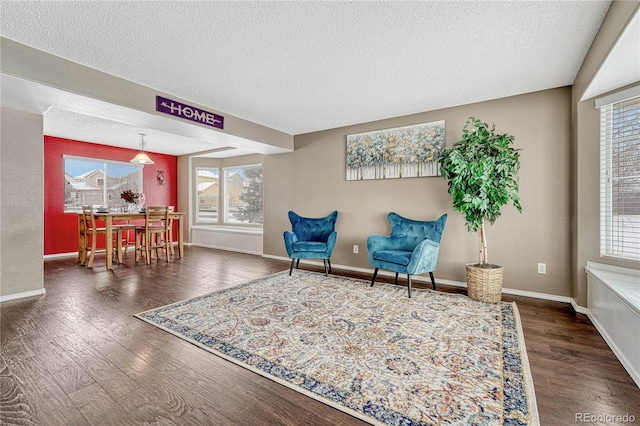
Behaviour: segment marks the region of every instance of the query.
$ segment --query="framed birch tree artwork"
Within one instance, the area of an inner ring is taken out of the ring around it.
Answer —
[[[397,178],[437,176],[441,175],[438,162],[439,155],[445,144],[445,122],[442,120],[433,122],[357,134],[347,135],[346,168],[346,180],[390,179]]]

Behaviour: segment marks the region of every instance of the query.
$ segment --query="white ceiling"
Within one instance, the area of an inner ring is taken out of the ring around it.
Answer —
[[[1,2],[1,36],[78,63],[235,116],[291,134],[299,134],[564,86],[572,84],[611,1],[503,1],[345,2],[339,1],[273,2],[153,1],[119,2]],[[175,131],[166,126],[157,126],[149,132],[145,121],[130,122],[137,117],[125,114],[129,119],[103,122],[99,118],[102,105],[92,104],[92,114],[49,102],[45,116],[45,132],[52,135],[101,142],[110,134],[123,145],[137,147],[140,132],[149,133],[147,150],[158,152],[169,149],[151,145],[162,138],[167,139],[167,146],[181,146],[180,153],[165,151],[175,155],[232,146],[241,148],[241,153],[261,150],[250,143],[217,139],[209,134],[193,136],[181,132],[180,144],[175,143]],[[27,88],[15,82],[15,96]],[[5,105],[5,79],[3,74],[2,100]]]

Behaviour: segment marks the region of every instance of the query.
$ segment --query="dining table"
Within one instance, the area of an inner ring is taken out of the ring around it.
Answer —
[[[112,235],[114,222],[127,222],[133,220],[145,220],[147,214],[143,212],[98,212],[94,211],[95,221],[103,221],[105,225],[106,235]],[[178,253],[179,257],[184,257],[184,247],[183,224],[184,212],[169,212],[169,218],[177,221],[177,233]],[[106,250],[106,266],[108,270],[113,268],[113,238],[105,238]],[[83,213],[78,213],[78,253],[79,259],[83,262],[83,257],[87,255],[82,248],[83,246],[82,237],[80,234],[80,221]]]

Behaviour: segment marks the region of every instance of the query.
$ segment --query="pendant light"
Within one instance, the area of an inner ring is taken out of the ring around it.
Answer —
[[[144,152],[144,148],[146,144],[143,137],[147,135],[143,133],[138,133],[141,137],[141,141],[140,145],[141,147],[141,151],[129,162],[133,163],[146,165],[144,164],[154,164],[154,160],[153,162],[148,155]]]

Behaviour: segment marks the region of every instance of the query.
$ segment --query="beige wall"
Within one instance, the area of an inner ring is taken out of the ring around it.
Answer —
[[[639,1],[614,1],[610,8],[574,82],[572,89],[572,183],[573,240],[572,245],[573,258],[572,263],[572,294],[579,306],[586,306],[587,296],[587,277],[584,269],[587,261],[591,261],[639,269],[640,265],[636,262],[619,261],[600,257],[599,249],[599,111],[595,107],[594,99],[580,100],[594,76],[621,33],[640,5]]]
[[[43,292],[43,218],[44,214],[43,165],[44,152],[43,137],[43,115],[32,114],[5,108],[0,108],[0,266],[0,297],[24,293],[36,295]]]
[[[523,215],[510,205],[504,208],[502,218],[488,229],[489,261],[506,266],[504,287],[564,296],[571,295],[570,280],[571,241],[570,228],[570,165],[571,89],[566,87],[486,102],[296,136],[294,152],[270,156],[265,159],[265,206],[264,251],[265,255],[286,256],[281,232],[290,228],[286,212],[292,209],[305,216],[323,216],[334,210],[340,211],[337,224],[338,240],[332,259],[333,264],[369,269],[366,250],[366,237],[373,233],[385,234],[389,232],[386,215],[390,210],[414,219],[431,220],[443,213],[450,213],[443,237],[435,278],[464,282],[464,263],[477,261],[477,236],[466,232],[463,218],[452,210],[446,183],[442,177],[357,181],[345,181],[346,134],[356,133],[445,119],[447,147],[460,138],[465,120],[472,115],[490,123],[495,122],[498,131],[514,134],[517,148],[522,149],[521,193]],[[537,262],[547,263],[547,275],[537,275]],[[353,244],[359,245],[359,254],[352,254]]]

